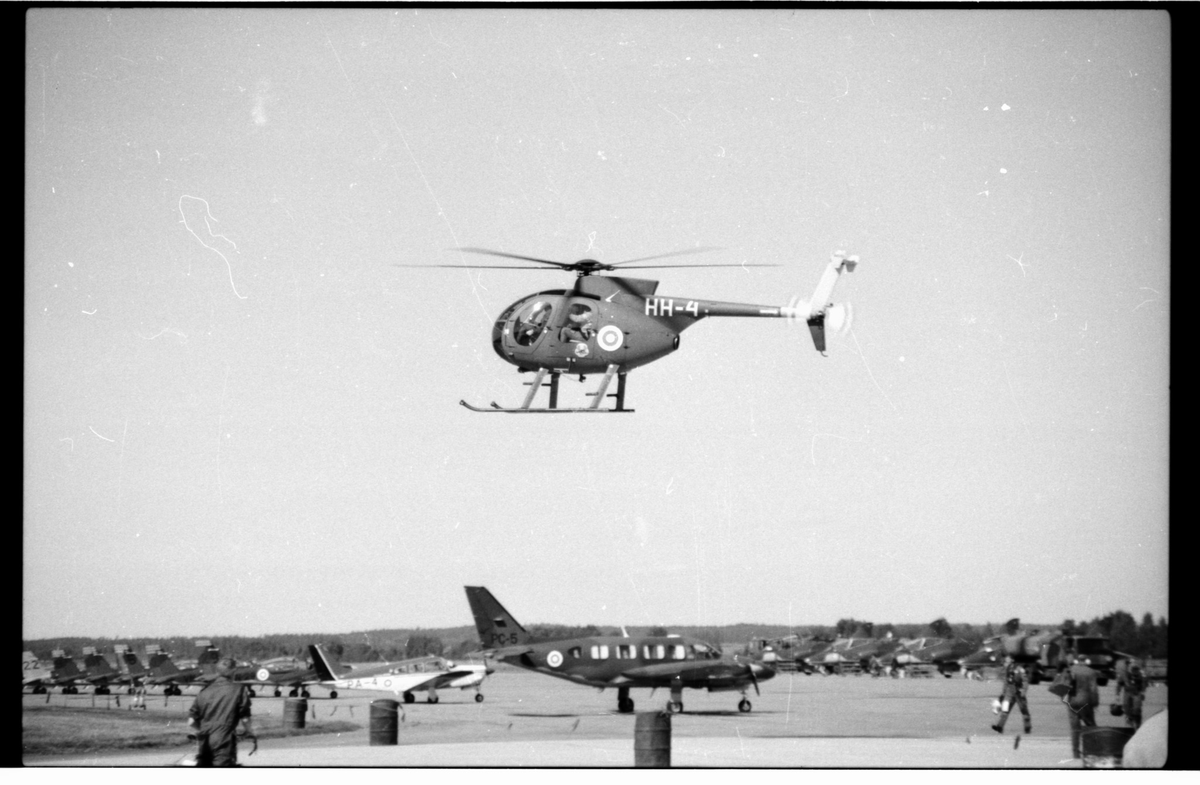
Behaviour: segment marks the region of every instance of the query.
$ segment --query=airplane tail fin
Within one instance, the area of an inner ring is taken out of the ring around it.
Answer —
[[[802,319],[807,323],[816,349],[824,355],[826,349],[826,330],[842,335],[850,329],[852,318],[852,310],[850,302],[835,304],[828,301],[842,272],[853,272],[860,260],[857,255],[847,257],[844,251],[839,250],[832,256],[830,264],[826,268],[811,298],[807,302],[794,297],[789,305],[781,310],[789,319],[796,321]]]
[[[336,681],[339,663],[338,657],[318,644],[310,644],[308,648],[314,669],[320,681]]]
[[[119,644],[113,648],[118,657],[119,670],[124,674],[136,673],[143,670],[142,665],[136,654],[127,645]]]
[[[484,649],[490,649],[523,644],[529,641],[530,635],[485,587],[464,586],[480,639]]]

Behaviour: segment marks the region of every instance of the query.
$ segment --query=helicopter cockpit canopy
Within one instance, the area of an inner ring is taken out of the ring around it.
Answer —
[[[549,324],[552,308],[550,302],[543,300],[538,300],[529,307],[518,314],[514,327],[514,338],[519,345],[529,346],[536,342]]]
[[[720,659],[722,655],[718,650],[706,643],[693,643],[691,646],[693,656],[688,659]]]

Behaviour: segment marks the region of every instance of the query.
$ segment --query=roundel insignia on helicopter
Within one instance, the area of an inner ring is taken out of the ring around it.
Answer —
[[[600,329],[597,336],[597,343],[600,348],[608,352],[612,352],[620,349],[623,344],[624,335],[621,329],[615,325],[609,324]]]
[[[265,681],[269,680],[270,674],[269,670],[266,668],[260,668],[256,674],[256,678],[260,681]]]
[[[563,656],[558,650],[552,650],[547,656],[547,663],[552,667],[556,668],[561,666],[563,662]]]

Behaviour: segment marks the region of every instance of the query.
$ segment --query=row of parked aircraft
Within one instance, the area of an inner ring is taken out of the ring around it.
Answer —
[[[759,642],[759,657],[725,657],[718,647],[688,636],[594,636],[538,642],[484,586],[465,586],[466,593],[485,658],[590,687],[617,689],[617,712],[633,712],[632,688],[668,689],[667,712],[683,711],[683,689],[740,692],[739,711],[750,712],[749,688],[758,691],[760,682],[775,677],[777,665],[838,670],[844,665],[868,663],[881,668],[905,668],[917,665],[932,666],[945,673],[997,664],[1008,654],[1036,666],[1053,664],[1070,652],[1083,653],[1085,645],[1104,639],[1017,633],[1012,619],[1013,632],[976,644],[949,638],[803,640],[795,637]],[[475,701],[483,701],[480,684],[494,670],[486,664],[457,664],[436,656],[352,668],[341,664],[335,655],[320,644],[309,645],[310,662],[287,657],[238,667],[232,678],[253,687],[272,688],[277,698],[287,686],[291,696],[308,696],[307,686],[323,685],[335,699],[339,690],[392,691],[411,704],[417,691],[427,691],[430,704],[438,702],[437,689],[475,689]],[[65,693],[75,693],[81,684],[92,686],[96,694],[104,694],[117,684],[130,688],[163,686],[165,694],[181,694],[181,685],[203,683],[215,678],[219,651],[207,641],[196,641],[200,650],[194,664],[175,664],[167,654],[149,645],[145,663],[125,647],[115,647],[120,667],[116,668],[94,650],[86,649],[82,668],[57,650],[52,668],[37,670],[38,663],[26,652],[24,685],[39,693],[58,686]],[[1100,651],[1089,655],[1102,667]]]
[[[309,645],[310,662],[290,657],[276,658],[258,663],[241,663],[230,677],[235,681],[249,685],[252,697],[256,688],[273,691],[274,697],[281,697],[286,688],[290,697],[310,697],[309,686],[319,685],[329,689],[330,698],[336,698],[339,689],[392,691],[409,704],[415,701],[414,692],[427,692],[427,702],[438,703],[437,689],[475,689],[475,701],[482,701],[481,684],[493,670],[484,664],[456,663],[438,656],[429,656],[351,668],[340,663],[336,655],[319,645]],[[23,689],[29,688],[35,693],[46,693],[57,686],[63,694],[78,694],[81,688],[91,687],[95,695],[111,694],[113,687],[125,687],[127,692],[162,687],[164,695],[181,695],[184,686],[205,684],[215,678],[221,651],[207,640],[196,640],[197,656],[194,661],[175,663],[169,654],[152,644],[147,646],[145,661],[124,645],[115,645],[116,666],[92,647],[85,647],[82,663],[68,657],[62,650],[53,651],[51,663],[39,663],[31,651],[23,654]]]
[[[1024,665],[1033,684],[1052,677],[1059,666],[1067,664],[1077,654],[1098,672],[1101,686],[1112,676],[1116,660],[1129,655],[1113,651],[1106,637],[1069,635],[1057,630],[1021,630],[1019,618],[1006,623],[1007,633],[990,637],[980,642],[961,638],[929,637],[902,639],[889,635],[883,638],[840,638],[836,640],[814,636],[803,638],[794,635],[772,640],[758,639],[755,645],[763,659],[790,670],[827,673],[861,669],[893,673],[920,668],[936,671],[948,677],[960,671],[966,675],[983,668],[1000,666],[1007,655]]]
[[[668,689],[667,711],[682,711],[684,688],[741,692],[739,711],[751,711],[747,690],[776,675],[772,667],[754,659],[726,658],[718,648],[696,638],[681,636],[596,636],[534,643],[532,636],[484,587],[464,587],[486,658],[587,686],[617,689],[617,711],[627,713],[634,711],[630,688]],[[413,703],[415,691],[427,691],[427,702],[437,703],[437,688],[476,689],[475,701],[483,701],[480,684],[494,670],[485,664],[457,664],[436,656],[352,668],[342,665],[323,645],[309,645],[310,663],[287,658],[240,666],[232,677],[253,687],[273,688],[276,698],[288,686],[291,696],[308,695],[307,687],[315,684],[327,687],[334,699],[340,690],[390,691]],[[118,668],[93,649],[87,649],[81,666],[57,650],[51,667],[41,667],[31,653],[25,652],[23,686],[40,693],[58,686],[66,694],[77,693],[81,686],[91,686],[96,694],[108,694],[114,686],[124,685],[129,690],[162,686],[165,694],[181,694],[183,685],[204,683],[215,678],[219,650],[203,639],[194,664],[174,663],[168,654],[150,645],[144,662],[126,647],[116,647]]]

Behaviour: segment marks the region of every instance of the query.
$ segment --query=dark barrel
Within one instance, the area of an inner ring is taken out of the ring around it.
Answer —
[[[369,742],[370,746],[393,745],[398,744],[398,729],[399,705],[398,701],[389,699],[373,700],[370,706],[370,721]]]
[[[1135,731],[1131,728],[1117,727],[1095,727],[1082,730],[1080,738],[1083,768],[1102,769],[1121,768],[1124,747]]]
[[[284,728],[291,729],[301,729],[305,728],[305,724],[307,709],[307,699],[303,698],[289,698],[285,700],[283,716],[283,722]]]
[[[671,722],[670,713],[660,712],[638,712],[635,722],[635,767],[670,767],[671,737]]]

